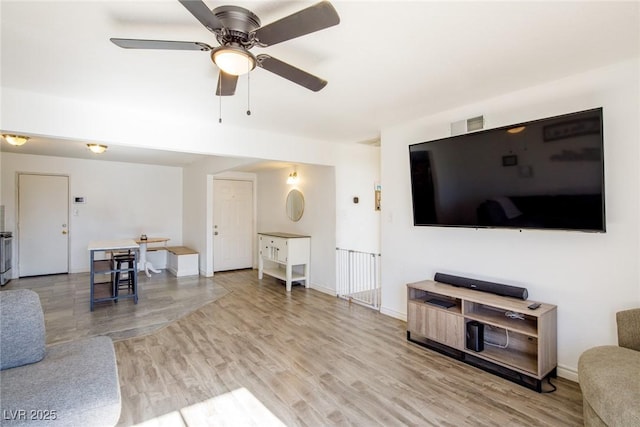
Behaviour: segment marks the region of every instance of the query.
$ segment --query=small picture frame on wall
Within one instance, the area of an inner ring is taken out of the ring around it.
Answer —
[[[506,156],[502,156],[502,166],[504,167],[517,166],[518,164],[518,159],[517,155],[504,155]]]

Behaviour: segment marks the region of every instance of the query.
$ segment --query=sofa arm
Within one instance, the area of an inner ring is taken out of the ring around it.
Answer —
[[[640,426],[640,380],[640,352],[617,346],[599,346],[585,351],[579,358],[578,367],[579,382],[585,403],[585,422],[591,419],[600,420],[606,426]],[[585,425],[603,425],[598,422],[590,422]]]
[[[38,294],[30,290],[23,289],[19,290],[9,290],[0,292],[0,370],[7,369],[37,362],[43,359],[45,355],[45,329],[43,313]]]
[[[617,326],[618,342],[619,346],[638,351],[640,351],[640,308],[627,310],[616,313]]]

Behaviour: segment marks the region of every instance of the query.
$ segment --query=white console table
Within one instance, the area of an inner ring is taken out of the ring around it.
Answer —
[[[310,236],[299,235],[295,234],[278,232],[258,233],[259,261],[258,279],[262,279],[264,274],[286,281],[286,291],[291,292],[292,281],[304,281],[305,287],[309,288],[310,244]]]

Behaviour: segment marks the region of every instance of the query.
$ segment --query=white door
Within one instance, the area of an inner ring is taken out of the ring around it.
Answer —
[[[253,231],[253,183],[249,181],[215,179],[213,189],[214,193],[213,200],[213,222],[214,226],[213,247],[213,261],[214,271],[221,271],[248,268],[252,267],[253,260],[252,253]]]
[[[68,192],[68,176],[62,176],[18,174],[18,235],[19,255],[18,264],[20,277],[39,275],[68,273],[68,241],[69,237],[68,216],[69,197]]]

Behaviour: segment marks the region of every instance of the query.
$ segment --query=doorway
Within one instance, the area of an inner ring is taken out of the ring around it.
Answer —
[[[18,174],[18,267],[19,277],[68,273],[69,267],[69,177],[57,175]]]
[[[213,272],[249,268],[253,266],[253,242],[254,238],[253,227],[253,181],[225,179],[213,179]]]

